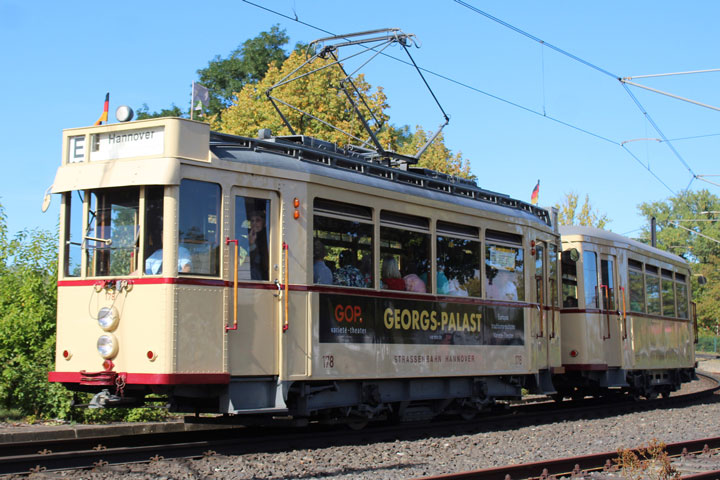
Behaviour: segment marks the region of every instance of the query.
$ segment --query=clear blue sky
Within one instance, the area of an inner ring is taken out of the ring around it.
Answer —
[[[536,181],[540,179],[540,205],[556,204],[569,191],[590,195],[592,206],[612,218],[611,230],[635,236],[644,225],[636,207],[639,203],[661,200],[686,188],[706,188],[719,195],[720,188],[692,177],[719,174],[720,113],[633,87],[628,87],[656,124],[673,146],[653,140],[625,144],[637,160],[618,145],[625,140],[660,137],[616,77],[719,68],[720,3],[712,1],[681,2],[665,0],[628,2],[528,1],[467,1],[475,7],[604,70],[599,72],[450,0],[375,1],[272,0],[262,5],[336,34],[393,26],[417,35],[422,48],[411,50],[418,65],[466,86],[430,74],[426,77],[451,120],[445,131],[447,146],[469,158],[480,186],[528,201]],[[191,82],[215,55],[225,56],[243,42],[279,22],[294,42],[308,42],[327,34],[237,0],[203,2],[174,1],[74,2],[0,0],[0,84],[3,112],[0,122],[0,201],[5,207],[11,234],[25,228],[56,229],[59,201],[56,195],[47,214],[40,211],[44,191],[51,185],[61,156],[61,129],[90,125],[100,116],[105,93],[110,92],[110,120],[121,103],[137,109],[145,102],[153,111],[175,104],[184,107],[188,104]],[[443,118],[417,76],[404,65],[385,59],[366,71],[368,82],[386,88],[392,122],[435,130]],[[714,106],[720,106],[719,72],[637,80],[642,84]],[[390,52],[398,57],[404,53],[396,47]]]

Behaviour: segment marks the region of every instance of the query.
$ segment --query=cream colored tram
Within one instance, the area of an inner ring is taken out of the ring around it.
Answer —
[[[204,123],[168,118],[66,130],[63,136],[63,159],[52,190],[62,195],[59,267],[56,368],[48,377],[76,391],[95,392],[94,406],[139,405],[149,393],[166,396],[175,411],[289,416],[300,420],[356,421],[393,415],[401,419],[426,418],[442,413],[470,415],[497,399],[520,397],[522,387],[538,393],[554,393],[550,375],[562,372],[559,308],[559,237],[548,211],[477,187],[473,182],[417,168],[358,148],[344,148],[306,137],[274,137],[264,129],[253,139],[212,133]]]
[[[563,336],[562,362],[567,374],[554,379],[560,397],[578,397],[608,393],[609,389],[617,389],[648,398],[669,394],[694,377],[695,358],[694,354],[695,330],[694,306],[691,302],[690,287],[691,272],[686,261],[680,257],[608,231],[587,227],[561,226],[562,244],[562,281],[563,307],[561,315]]]

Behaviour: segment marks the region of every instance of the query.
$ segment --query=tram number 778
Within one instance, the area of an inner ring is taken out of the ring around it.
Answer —
[[[323,355],[322,358],[323,364],[323,368],[334,368],[334,355]]]

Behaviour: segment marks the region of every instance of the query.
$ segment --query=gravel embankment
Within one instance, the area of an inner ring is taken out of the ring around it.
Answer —
[[[713,400],[701,405],[636,413],[600,419],[568,421],[518,428],[498,429],[488,432],[412,441],[399,441],[359,446],[347,446],[310,450],[296,450],[273,454],[251,454],[232,457],[214,456],[197,460],[164,460],[156,463],[117,467],[106,467],[101,471],[61,472],[31,475],[31,478],[113,479],[303,479],[353,480],[362,479],[406,479],[563,457],[583,455],[645,445],[654,439],[668,443],[720,435],[720,394]]]

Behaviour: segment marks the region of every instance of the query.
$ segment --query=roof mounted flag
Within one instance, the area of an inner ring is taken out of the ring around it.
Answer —
[[[209,92],[208,88],[200,84],[193,82],[192,87],[191,115],[191,119],[194,111],[198,110],[202,111],[203,107],[207,107],[209,104]]]
[[[531,197],[531,204],[536,205],[538,204],[539,189],[539,185],[540,181],[538,179],[538,181],[532,192]]]
[[[104,103],[104,109],[102,114],[98,120],[96,121],[94,125],[101,125],[103,121],[106,122],[108,121],[109,99],[109,91],[106,95]]]

